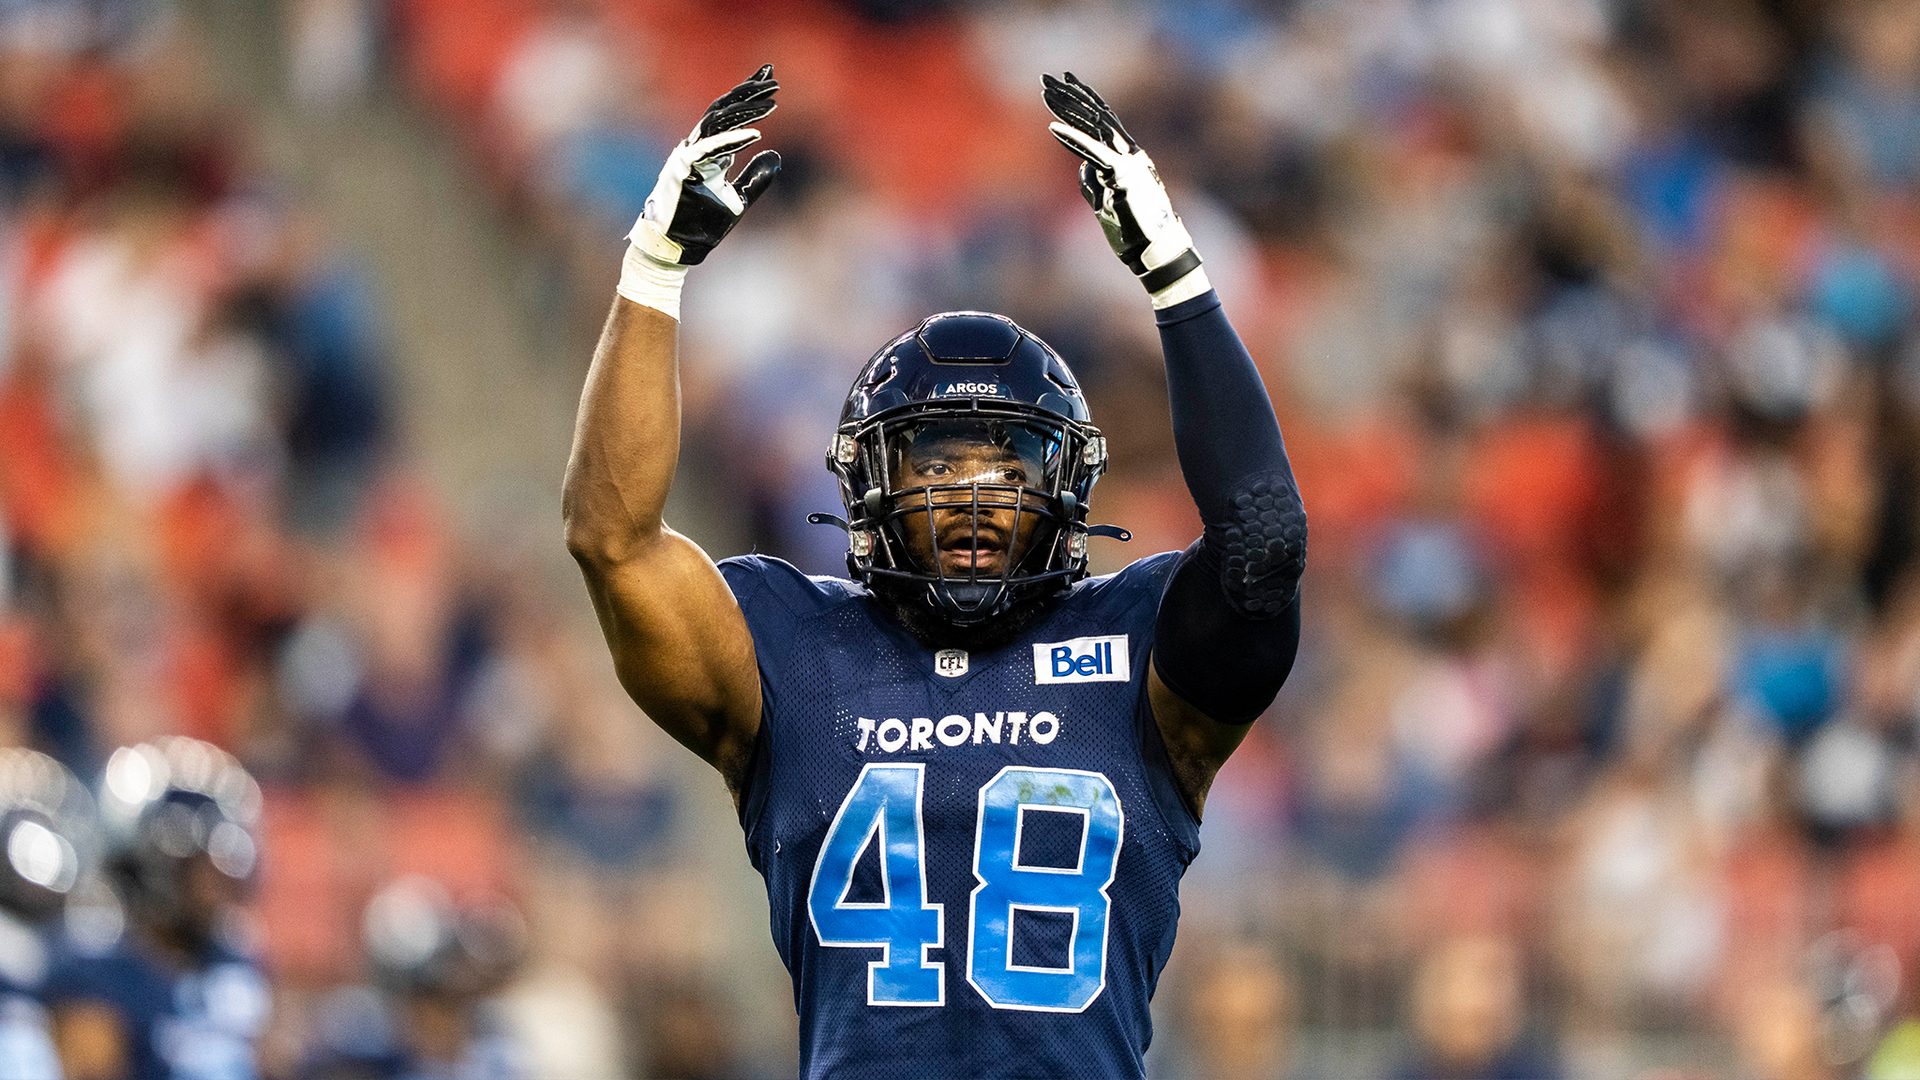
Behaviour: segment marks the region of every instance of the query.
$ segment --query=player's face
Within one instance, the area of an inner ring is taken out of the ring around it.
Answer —
[[[1039,432],[995,421],[937,421],[896,436],[892,446],[892,490],[903,513],[901,532],[915,561],[925,570],[937,570],[949,577],[996,576],[1027,555],[1046,506],[1050,458],[1047,439]]]

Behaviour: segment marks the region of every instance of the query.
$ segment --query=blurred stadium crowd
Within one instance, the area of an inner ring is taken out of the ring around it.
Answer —
[[[843,534],[803,524],[838,498],[821,458],[849,376],[871,350],[930,311],[968,306],[1006,312],[1050,341],[1080,372],[1114,457],[1094,511],[1137,535],[1104,563],[1184,545],[1199,528],[1173,460],[1153,323],[1078,199],[1070,160],[1043,132],[1037,73],[1070,69],[1106,94],[1154,157],[1275,397],[1313,524],[1303,653],[1288,688],[1215,785],[1150,1064],[1159,1075],[1625,1076],[1656,1067],[1751,1077],[1902,1076],[1920,1069],[1920,182],[1920,0],[1071,0],[961,3],[930,0],[285,0],[285,78],[301,110],[339,116],[394,90],[454,131],[540,276],[550,315],[589,336],[610,299],[623,234],[668,150],[712,95],[772,59],[783,105],[762,127],[787,168],[735,237],[693,276],[683,314],[688,443],[681,487],[716,520],[715,554],[758,548],[820,573],[840,569]],[[378,288],[300,196],[259,164],[244,115],[214,100],[194,28],[163,0],[0,2],[0,743],[44,750],[97,790],[110,761],[211,760],[222,746],[256,777],[258,870],[230,946],[262,960],[274,1004],[249,1030],[269,1076],[541,1076],[734,1076],[790,1067],[790,1018],[727,982],[736,926],[704,852],[738,853],[733,822],[688,814],[692,789],[715,786],[642,721],[604,671],[581,596],[554,593],[513,548],[458,534],[407,459]],[[42,924],[55,1014],[104,994],[74,966],[144,941],[137,892],[109,870],[132,833],[106,822],[69,838],[81,862],[62,923]],[[194,842],[214,860],[217,815]]]

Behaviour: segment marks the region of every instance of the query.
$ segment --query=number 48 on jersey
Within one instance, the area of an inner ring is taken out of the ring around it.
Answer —
[[[967,982],[995,1009],[1083,1012],[1104,990],[1109,896],[1124,829],[1124,814],[1111,782],[1099,772],[1008,766],[980,789],[972,870],[977,883],[969,898]],[[882,957],[868,965],[869,1005],[944,1006],[945,964],[927,959],[928,950],[944,947],[944,907],[927,900],[923,809],[924,763],[869,763],[845,799],[822,846],[809,889],[807,909],[822,946],[882,949]],[[1052,913],[1069,917],[1072,929],[1065,968],[1015,964],[1012,932],[1017,911]],[[1075,866],[1032,865],[1022,860],[1021,841],[1027,817],[1035,812],[1078,816],[1080,840]],[[884,898],[878,902],[849,902],[859,855],[877,841]]]

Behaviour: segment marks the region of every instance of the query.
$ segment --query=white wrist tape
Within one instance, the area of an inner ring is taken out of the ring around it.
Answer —
[[[621,276],[616,290],[618,294],[637,304],[659,311],[678,321],[680,314],[680,299],[688,267],[663,261],[648,254],[636,245],[630,243],[624,257]]]
[[[1212,288],[1203,267],[1197,267],[1172,283],[1157,291],[1150,294],[1153,310],[1161,310],[1182,302],[1202,295]]]

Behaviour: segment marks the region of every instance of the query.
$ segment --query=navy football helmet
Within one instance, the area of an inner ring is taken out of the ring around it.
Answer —
[[[1106,440],[1090,422],[1086,401],[1070,369],[1048,345],[1004,316],[973,311],[937,313],[879,350],[861,371],[847,398],[826,461],[838,478],[848,520],[814,514],[811,520],[845,526],[849,534],[848,571],[883,600],[924,613],[952,628],[976,627],[1019,606],[1056,597],[1086,573],[1088,535],[1126,536],[1121,530],[1085,525],[1088,497],[1107,463]],[[989,467],[981,469],[977,452],[966,467],[909,467],[932,446],[955,445],[987,448]]]
[[[410,874],[387,884],[369,901],[362,918],[363,941],[376,983],[395,992],[474,997],[491,993],[506,983],[524,959],[527,947],[525,923],[517,909],[502,898],[486,897],[457,904],[443,884],[430,878]]]
[[[245,888],[253,883],[258,863],[257,835],[262,807],[260,786],[234,757],[212,744],[181,736],[162,736],[150,742],[118,748],[109,758],[101,784],[100,811],[106,835],[105,868],[125,905],[163,923],[205,916],[191,911],[183,880],[188,863],[204,857],[218,873]]]
[[[0,907],[29,922],[41,922],[59,913],[82,874],[91,840],[91,802],[83,785],[62,765],[44,754],[21,748],[0,748]]]

